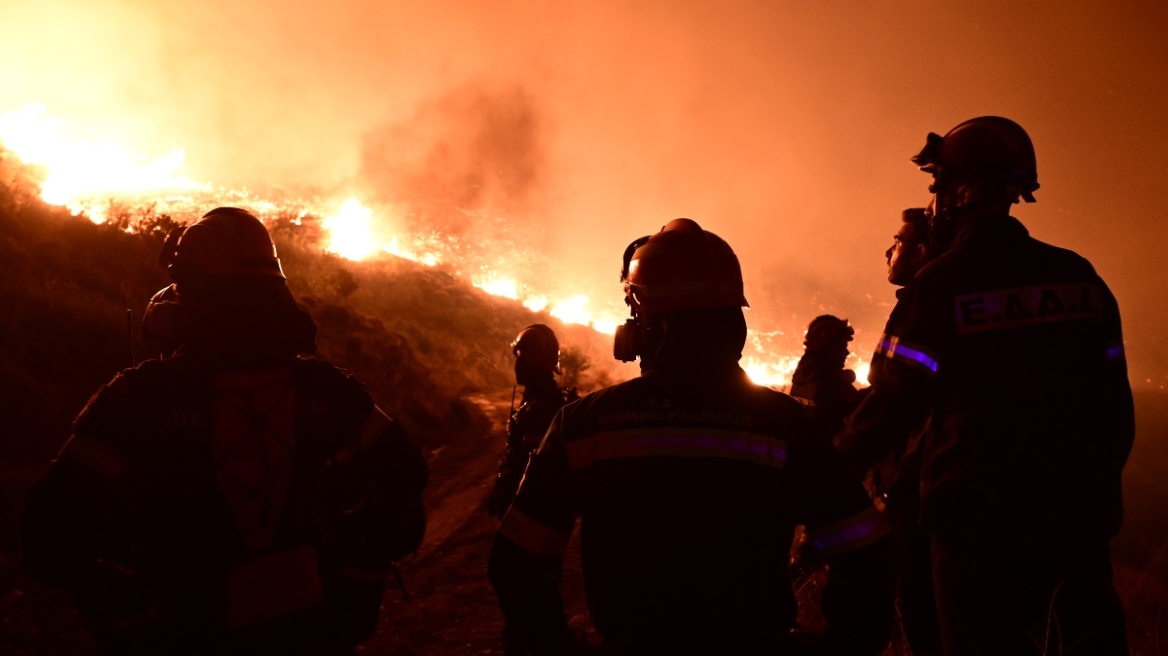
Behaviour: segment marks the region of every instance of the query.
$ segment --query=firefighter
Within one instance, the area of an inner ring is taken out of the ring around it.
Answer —
[[[1020,199],[1032,203],[1038,186],[1035,155],[1029,135],[1014,121],[992,116],[967,120],[943,136],[931,133],[914,162],[933,176],[934,211],[931,241],[951,246],[909,281],[893,312],[892,332],[882,336],[872,368],[883,370],[837,443],[842,452],[862,467],[898,447],[913,428],[928,419],[921,466],[922,521],[930,534],[935,592],[945,654],[1015,654],[1036,652],[1072,654],[1127,654],[1123,612],[1112,583],[1108,540],[1118,532],[1122,519],[1120,476],[1134,438],[1133,408],[1116,300],[1088,262],[1077,254],[1036,241],[1009,211]]]
[[[792,377],[791,396],[805,405],[813,421],[828,435],[833,435],[842,428],[844,416],[857,401],[860,393],[854,386],[856,379],[855,372],[845,368],[845,361],[849,355],[848,344],[853,340],[854,330],[845,319],[840,319],[832,315],[820,315],[809,324],[804,341],[805,353],[801,358]]]
[[[556,414],[564,404],[567,396],[574,397],[574,390],[561,390],[557,385],[554,376],[559,373],[559,343],[553,330],[544,324],[534,324],[523,329],[511,345],[515,359],[514,368],[516,384],[524,388],[521,406],[510,414],[508,425],[507,442],[494,488],[488,500],[488,510],[490,515],[502,518],[510,505],[518,488],[531,453],[539,444]]]
[[[634,316],[618,332],[614,351],[619,360],[639,356],[645,365],[639,378],[596,392],[562,408],[529,465],[516,499],[501,524],[490,555],[489,576],[499,598],[514,653],[561,654],[573,649],[555,572],[579,517],[584,581],[592,622],[608,649],[617,654],[879,653],[886,645],[892,605],[889,532],[863,489],[796,401],[778,392],[752,384],[738,364],[746,337],[742,275],[738,260],[727,243],[689,219],[677,219],[666,226],[634,252],[624,288]],[[832,572],[821,602],[828,630],[818,638],[795,633],[797,605],[789,580],[787,559],[796,525],[805,525],[812,540],[827,553]]]
[[[418,447],[375,404],[360,383],[325,361],[297,355],[315,350],[313,323],[291,296],[270,238],[259,219],[239,208],[217,208],[184,232],[168,265],[177,301],[181,345],[173,356],[125,370],[97,392],[76,419],[72,436],[45,475],[29,490],[22,525],[23,561],[33,575],[70,591],[95,628],[101,653],[182,654],[292,654],[346,653],[376,627],[384,582],[394,560],[417,549],[426,520],[420,499],[428,469]]]
[[[929,656],[942,653],[933,590],[929,537],[920,525],[919,461],[920,443],[926,432],[926,423],[913,428],[904,444],[887,454],[869,471],[866,481],[870,492],[881,504],[899,548],[897,587],[897,608],[903,634],[914,656]],[[902,223],[885,255],[887,261],[889,282],[899,287],[895,293],[899,301],[905,294],[905,287],[932,258],[934,251],[929,243],[929,216],[927,208],[909,208],[902,213]],[[870,385],[882,385],[888,358],[874,356],[869,374]],[[894,312],[886,324],[884,334],[896,334],[901,315]]]

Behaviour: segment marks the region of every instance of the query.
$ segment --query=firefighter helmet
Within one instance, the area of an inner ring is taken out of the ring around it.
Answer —
[[[813,351],[825,349],[834,344],[843,345],[853,340],[854,330],[849,324],[847,319],[841,319],[832,315],[821,315],[812,320],[806,332],[804,345],[807,351]]]
[[[209,212],[199,221],[181,233],[169,262],[171,277],[176,281],[193,271],[204,274],[221,275],[250,275],[284,277],[274,244],[260,220],[248,211],[231,207],[220,207]]]
[[[534,324],[523,329],[518,335],[512,344],[513,355],[541,370],[545,370],[559,374],[559,346],[557,338],[553,330],[545,324]]]
[[[1036,169],[1036,157],[1033,145],[1026,131],[1014,121],[999,116],[984,116],[963,122],[942,136],[935,133],[928,133],[926,146],[911,160],[924,171],[939,176],[950,174],[976,174],[1018,186],[1025,202],[1035,202],[1032,192],[1039,188]]]
[[[743,292],[743,280],[739,261],[729,244],[715,234],[702,229],[694,220],[682,218],[671,221],[651,237],[632,254],[624,287],[626,298],[637,312],[656,313],[687,309],[721,307],[749,307]]]

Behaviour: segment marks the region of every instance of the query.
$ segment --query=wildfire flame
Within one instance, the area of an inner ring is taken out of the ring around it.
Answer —
[[[32,103],[19,110],[0,115],[0,141],[26,164],[42,168],[46,174],[41,184],[41,196],[47,203],[66,206],[76,215],[88,209],[85,201],[99,195],[133,195],[173,193],[207,188],[184,175],[185,152],[179,148],[152,159],[137,155],[114,144],[84,140],[71,141],[63,134],[68,122],[46,116],[44,105]],[[90,213],[89,217],[99,223],[103,221],[102,213]]]
[[[507,273],[507,262],[498,262],[497,272],[469,275],[460,270],[456,252],[450,262],[442,253],[455,253],[454,249],[433,248],[434,242],[404,233],[388,235],[388,239],[379,239],[377,228],[389,222],[355,197],[324,204],[299,200],[291,203],[256,197],[246,190],[213,190],[210,184],[196,182],[184,173],[185,152],[177,148],[151,159],[107,142],[69,139],[65,130],[68,121],[48,116],[43,105],[34,103],[0,116],[0,145],[42,172],[41,197],[47,203],[63,206],[98,223],[105,221],[107,204],[114,198],[189,212],[210,202],[248,205],[262,215],[291,210],[297,212],[297,222],[309,214],[324,217],[321,224],[327,235],[324,250],[355,262],[386,253],[432,267],[444,264],[488,294],[516,300],[533,312],[544,312],[566,323],[585,325],[601,333],[612,334],[625,318],[604,310],[593,310],[589,296],[569,290],[534,289]],[[777,355],[768,340],[776,333],[751,333],[749,347],[755,353],[745,358],[743,367],[754,382],[782,389],[789,385],[799,356]],[[857,381],[867,385],[868,364],[856,359]]]
[[[337,213],[323,220],[322,227],[330,233],[330,239],[326,246],[326,250],[347,259],[354,260],[364,259],[376,251],[377,247],[372,238],[371,225],[371,211],[354,198],[350,198],[342,204]]]

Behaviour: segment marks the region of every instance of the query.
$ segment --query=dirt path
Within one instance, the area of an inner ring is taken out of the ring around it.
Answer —
[[[500,638],[503,624],[495,595],[486,578],[487,558],[499,522],[486,514],[486,501],[494,481],[498,459],[504,447],[510,390],[504,394],[471,398],[492,422],[489,431],[469,443],[446,447],[436,454],[431,464],[431,482],[427,492],[428,525],[426,538],[417,554],[397,564],[412,600],[408,602],[393,584],[387,589],[378,633],[358,651],[368,654],[437,655],[502,654]],[[586,633],[590,627],[585,610],[579,567],[579,539],[574,537],[565,561],[564,596],[572,627]]]

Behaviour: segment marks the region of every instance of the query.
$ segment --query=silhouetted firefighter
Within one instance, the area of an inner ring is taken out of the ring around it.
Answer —
[[[844,366],[849,353],[848,343],[853,340],[854,330],[845,319],[840,319],[832,315],[820,315],[809,324],[804,341],[805,350],[792,377],[791,396],[805,405],[812,420],[829,435],[836,433],[843,426],[843,418],[855,405],[859,393],[853,385],[856,379],[855,373]]]
[[[315,327],[288,291],[273,244],[261,223],[245,210],[218,207],[184,232],[168,262],[174,289],[166,296],[178,346],[173,358],[149,361],[120,374],[94,396],[76,420],[74,433],[48,472],[29,490],[22,530],[25,564],[37,577],[70,590],[96,628],[101,652],[164,654],[344,653],[374,632],[390,562],[418,548],[426,522],[420,499],[428,470],[419,450],[352,377],[323,361],[297,355],[315,351]]]
[[[530,463],[516,499],[501,525],[491,553],[489,572],[504,614],[510,653],[563,654],[573,649],[555,573],[576,521],[580,517],[583,571],[592,621],[609,649],[619,654],[682,654],[807,653],[817,639],[789,632],[796,626],[796,601],[790,585],[787,557],[796,525],[803,523],[832,566],[821,605],[829,627],[813,653],[877,654],[885,647],[891,618],[892,548],[887,529],[864,490],[797,403],[783,394],[752,384],[738,364],[746,337],[742,273],[730,245],[686,218],[668,224],[632,254],[625,287],[635,317],[624,328],[615,355],[626,360],[639,355],[645,365],[639,378],[594,393],[563,408]]]
[[[518,488],[531,453],[538,447],[556,414],[567,400],[577,399],[575,389],[562,390],[557,386],[554,376],[559,373],[559,345],[555,334],[550,327],[542,324],[534,324],[523,329],[512,344],[512,351],[515,358],[514,368],[516,384],[524,387],[521,406],[509,416],[507,442],[494,488],[488,502],[489,515],[502,517],[510,505]]]
[[[930,420],[921,455],[922,520],[930,535],[938,611],[945,654],[1127,654],[1123,612],[1112,584],[1108,540],[1118,532],[1122,517],[1120,476],[1135,434],[1117,302],[1088,262],[1075,254],[1034,240],[1008,210],[1021,198],[1031,203],[1038,188],[1034,150],[1027,134],[1018,124],[1000,117],[982,117],[960,124],[943,137],[933,133],[913,161],[933,176],[934,215],[929,238],[944,252],[914,276],[901,294],[872,364],[872,387],[838,441],[839,448],[863,468],[899,448],[918,425]]]
[[[903,633],[914,656],[929,656],[942,653],[933,588],[929,537],[920,525],[920,448],[927,426],[926,420],[912,429],[905,440],[876,464],[868,473],[867,484],[873,496],[883,501],[885,516],[891,526],[899,548],[897,606]],[[886,250],[889,282],[900,287],[896,293],[898,300],[906,295],[905,287],[935,255],[935,249],[929,245],[929,216],[925,208],[911,208],[903,212],[901,226],[893,238],[893,245]],[[904,306],[898,306],[889,318],[883,333],[887,335],[898,334],[899,324],[904,318]],[[875,357],[869,375],[869,383],[883,385],[886,361]]]

